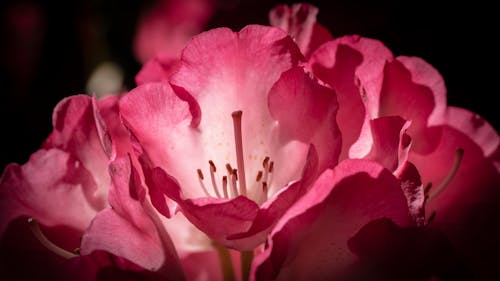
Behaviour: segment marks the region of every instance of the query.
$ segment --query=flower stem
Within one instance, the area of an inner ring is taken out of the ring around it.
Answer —
[[[254,252],[252,251],[242,251],[240,254],[241,267],[242,279],[244,281],[248,281],[249,279],[250,272],[251,268],[251,264],[254,256]]]
[[[221,266],[222,274],[223,272],[223,280],[226,281],[236,281],[235,274],[229,250],[225,247],[214,242],[213,244],[218,254]]]

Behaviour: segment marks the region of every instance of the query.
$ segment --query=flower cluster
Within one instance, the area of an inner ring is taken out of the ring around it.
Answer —
[[[52,133],[25,165],[9,164],[0,179],[0,231],[3,252],[14,257],[2,270],[19,274],[14,279],[92,280],[492,280],[500,276],[496,266],[500,263],[500,210],[499,135],[483,118],[465,109],[447,106],[444,80],[434,68],[419,57],[395,56],[379,41],[354,35],[335,38],[315,20],[319,9],[308,4],[278,5],[269,14],[271,26],[249,25],[238,31],[218,27],[192,37],[179,53],[163,53],[149,60],[135,78],[138,86],[125,94],[98,99],[83,95],[70,96],[55,106]],[[21,263],[29,269],[14,270]]]

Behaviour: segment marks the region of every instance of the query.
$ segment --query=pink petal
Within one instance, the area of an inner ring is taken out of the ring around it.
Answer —
[[[470,137],[482,150],[485,157],[489,157],[494,155],[500,145],[500,137],[493,127],[484,119],[479,115],[462,108],[454,107],[447,107],[446,115],[445,116],[446,124]]]
[[[328,31],[322,26],[316,23],[316,16],[318,12],[318,8],[309,4],[298,3],[291,6],[291,7],[282,4],[275,7],[269,12],[269,20],[271,25],[282,29],[288,33],[295,41],[306,58],[310,56],[311,53],[323,43],[329,41],[332,37]]]
[[[134,185],[141,184],[133,173],[137,173],[128,158],[119,158],[109,166],[113,182],[110,192],[110,203],[113,208],[101,211],[96,217],[82,239],[81,253],[85,255],[97,250],[105,250],[117,256],[125,258],[148,270],[161,272],[173,280],[182,280],[184,275],[175,249],[170,238],[163,228],[156,214],[152,208],[148,209],[147,202],[142,203],[131,196],[131,190],[139,190]]]
[[[320,158],[319,171],[329,168],[333,168],[337,163],[341,145],[341,134],[339,130],[335,119],[338,107],[334,93],[332,89],[320,85],[301,69],[297,67],[285,72],[272,88],[269,94],[269,108],[272,117],[279,122],[281,139],[296,139],[305,143],[312,143],[317,151]],[[298,117],[300,117],[300,122],[296,122]]]
[[[383,69],[386,62],[392,58],[392,54],[383,44],[378,41],[357,36],[346,36],[324,44],[313,53],[309,62],[315,75],[334,89],[337,95],[339,106],[337,114],[337,119],[343,140],[343,146],[340,158],[343,159],[349,156],[358,158],[367,154],[370,148],[359,145],[352,147],[362,132],[363,123],[367,126],[370,117],[376,117],[380,90],[382,85]]]
[[[55,108],[53,114],[53,131],[44,144],[44,149],[57,148],[66,151],[79,160],[82,165],[91,173],[98,187],[98,196],[105,202],[110,179],[107,170],[108,158],[105,153],[101,144],[101,139],[96,128],[96,121],[94,118],[94,111],[90,97],[85,95],[78,95],[63,99]]]
[[[203,198],[197,199],[184,199],[182,196],[180,186],[174,179],[159,168],[155,168],[150,176],[152,181],[150,186],[156,185],[156,188],[161,187],[166,195],[174,200],[179,204],[184,215],[194,224],[214,240],[219,243],[230,247],[234,247],[235,242],[226,240],[228,235],[244,232],[248,229],[255,218],[259,208],[256,203],[243,196],[239,196],[232,199]]]
[[[331,280],[354,262],[355,258],[347,246],[347,241],[365,224],[375,219],[386,217],[392,219],[398,224],[404,226],[410,224],[406,200],[395,177],[381,166],[373,162],[357,160],[347,160],[342,162],[333,170],[328,170],[323,173],[309,192],[285,214],[271,234],[268,248],[254,259],[252,267],[252,280]]]
[[[79,161],[67,153],[57,149],[41,149],[33,154],[28,162],[22,166],[11,164],[7,166],[0,180],[0,212],[2,213],[0,227],[0,234],[4,231],[10,221],[21,216],[33,217],[40,223],[46,226],[62,225],[82,231],[88,226],[91,220],[99,210],[103,208],[102,199],[98,197],[96,184],[92,176]]]
[[[376,161],[381,164],[389,170],[394,171],[406,162],[407,154],[407,147],[409,146],[409,142],[406,132],[411,123],[398,116],[388,116],[370,120],[371,138],[359,138],[367,143],[367,146],[371,145],[371,149],[368,155],[364,159]]]
[[[412,122],[411,126],[408,130],[408,135],[413,139],[412,150],[420,153],[427,153],[433,150],[439,139],[440,133],[438,129],[430,126],[442,122],[444,111],[446,105],[444,83],[438,72],[422,60],[418,58],[398,57],[397,59],[387,64],[384,73],[384,82],[380,97],[380,103],[379,116],[388,116],[397,115]]]
[[[134,52],[139,61],[144,63],[158,54],[166,58],[179,58],[182,49],[192,36],[202,31],[205,25],[214,12],[214,2],[210,0],[162,0],[157,2],[155,6],[140,17],[134,40]]]
[[[169,77],[177,70],[178,63],[179,63],[178,59],[163,59],[160,57],[155,57],[145,63],[139,72],[135,77],[135,81],[137,85],[141,85],[146,83],[155,82],[164,82],[168,81]]]

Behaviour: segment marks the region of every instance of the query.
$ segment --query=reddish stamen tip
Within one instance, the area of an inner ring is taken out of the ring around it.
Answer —
[[[216,172],[216,167],[212,160],[209,160],[209,163],[211,171]]]
[[[258,183],[261,179],[263,175],[263,172],[259,170],[257,176],[256,175],[256,180]]]
[[[198,176],[202,181],[204,178],[203,174],[201,170],[201,169],[197,169]]]
[[[270,172],[268,173],[272,173],[273,171],[274,166],[274,162],[272,161],[271,160],[268,171]]]

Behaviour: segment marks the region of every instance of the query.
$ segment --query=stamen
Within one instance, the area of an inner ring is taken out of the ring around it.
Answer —
[[[443,180],[439,186],[437,187],[433,193],[429,195],[429,199],[427,200],[431,200],[435,198],[446,188],[448,184],[452,181],[456,174],[463,158],[464,151],[462,148],[458,148],[456,152],[454,161],[452,166],[448,174]]]
[[[259,182],[261,179],[263,175],[262,171],[259,170],[256,178],[256,182]]]
[[[225,166],[229,176],[230,174],[231,176],[233,169],[229,163],[227,163],[226,166]]]
[[[41,244],[54,253],[64,258],[68,259],[79,256],[75,254],[65,250],[56,245],[47,238],[42,232],[36,220],[32,218],[28,218],[28,222],[31,230],[35,236],[40,242]]]
[[[265,159],[264,159],[262,164],[264,169],[263,181],[266,182],[268,181],[269,169],[269,162],[270,158],[266,156]]]
[[[227,176],[223,176],[222,180],[223,190],[224,198],[229,198],[228,194],[227,185],[228,185]]]
[[[234,169],[231,174],[231,189],[233,197],[234,197],[238,196],[237,185],[238,176],[237,175],[237,171],[238,170]]]
[[[203,190],[207,197],[211,197],[206,188],[203,181],[204,177],[202,172],[201,169],[197,169],[197,171],[199,179],[200,186],[201,186]]]
[[[239,178],[239,182],[240,192],[242,195],[246,196],[247,192],[246,191],[246,182],[244,164],[243,150],[242,135],[242,128],[241,123],[242,115],[242,111],[236,111],[232,113],[234,131],[237,161],[237,167],[240,172]]]
[[[263,195],[263,199],[262,203],[263,202],[267,201],[268,197],[268,186],[267,182],[263,182],[262,187]]]
[[[273,171],[274,165],[274,161],[271,161],[269,167],[269,173],[272,173]]]
[[[212,184],[212,186],[217,197],[220,198],[221,198],[215,178],[216,167],[212,160],[209,161],[210,169],[210,173]]]

